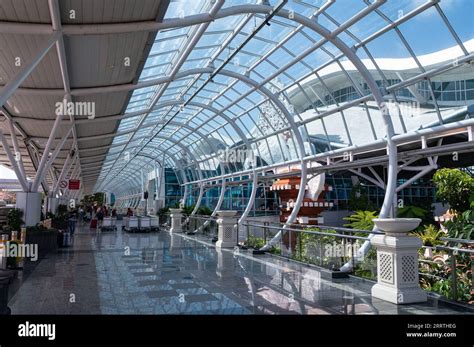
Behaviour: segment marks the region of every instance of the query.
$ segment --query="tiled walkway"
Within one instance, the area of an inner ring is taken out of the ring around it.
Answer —
[[[371,284],[357,279],[341,279],[334,282],[323,278],[318,270],[269,256],[253,256],[245,251],[235,254],[233,250],[217,251],[209,241],[180,234],[171,235],[164,231],[148,234],[130,234],[123,232],[99,232],[80,227],[75,236],[74,246],[42,260],[20,286],[10,301],[10,305],[13,314],[398,314],[453,314],[460,313],[453,308],[431,300],[425,304],[398,306],[370,297]]]

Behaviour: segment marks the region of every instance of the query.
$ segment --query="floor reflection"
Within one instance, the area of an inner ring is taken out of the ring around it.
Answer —
[[[163,232],[146,234],[130,234],[122,232],[101,232],[80,228],[76,233],[73,247],[42,260],[24,281],[16,284],[19,288],[9,304],[14,314],[65,314],[69,313],[88,314],[316,314],[345,314],[456,313],[452,308],[436,306],[433,302],[417,305],[399,306],[370,298],[370,283],[354,279],[331,281],[323,278],[319,270],[269,256],[253,256],[245,251],[236,251],[232,249],[217,249],[210,241],[201,237]],[[71,293],[77,299],[71,303]]]

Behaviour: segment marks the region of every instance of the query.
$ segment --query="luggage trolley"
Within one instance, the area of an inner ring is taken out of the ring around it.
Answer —
[[[150,217],[146,216],[141,216],[139,219],[140,225],[139,227],[141,232],[150,232],[151,230],[151,221]]]
[[[159,231],[159,218],[156,216],[150,216],[150,223],[151,231]]]
[[[104,217],[101,229],[101,231],[117,231],[116,222],[117,219],[113,217]]]
[[[124,230],[128,232],[134,232],[139,231],[139,219],[135,216],[130,216],[132,217],[128,217],[124,218],[124,221],[125,225]]]
[[[129,218],[130,217],[124,216],[122,219],[122,230],[126,230],[124,229],[128,228]]]

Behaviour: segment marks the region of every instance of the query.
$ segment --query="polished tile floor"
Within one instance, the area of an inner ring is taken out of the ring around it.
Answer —
[[[201,237],[176,234],[171,235],[165,231],[147,234],[129,234],[121,231],[113,232],[101,232],[82,227],[76,231],[73,247],[64,249],[41,260],[27,276],[21,276],[13,286],[14,292],[9,304],[13,314],[338,314],[450,314],[462,313],[457,309],[432,300],[425,304],[398,306],[370,297],[371,283],[356,279],[328,280],[316,269],[289,262],[270,256],[253,256],[244,250],[237,253],[233,249],[217,251],[212,243]]]

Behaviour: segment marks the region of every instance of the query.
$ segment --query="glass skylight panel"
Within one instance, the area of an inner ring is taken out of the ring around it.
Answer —
[[[462,42],[465,42],[474,39],[474,29],[472,23],[472,15],[474,12],[474,2],[470,0],[458,0],[454,1],[442,1],[438,3],[441,9],[444,13],[453,28],[456,32]],[[471,23],[471,25],[466,25],[466,23]]]
[[[207,104],[211,103],[213,99],[216,95],[217,94],[209,94],[209,96],[202,96],[200,92],[198,95],[193,98],[193,102],[195,102],[207,105]]]
[[[336,103],[342,104],[359,96],[356,89],[345,75],[340,79],[344,87],[338,90],[332,84],[327,91],[313,72],[317,71],[323,81],[345,68],[355,83],[361,83],[358,71],[333,43],[327,42],[300,61],[298,56],[323,38],[312,30],[303,26],[295,33],[299,24],[287,17],[277,15],[247,43],[223,69],[248,76],[259,83],[273,75],[286,65],[290,66],[264,85],[270,92],[279,93],[286,90],[292,99],[305,100],[298,110],[305,114],[302,120],[315,116],[314,106],[323,112],[333,109]],[[192,103],[210,104],[231,118],[238,118],[236,123],[249,138],[257,138],[267,134],[260,128],[266,121],[262,111],[262,105],[267,97],[257,90],[248,93],[254,88],[239,80],[220,74],[213,77],[213,81],[200,88],[210,78],[208,73],[173,80],[158,101],[158,105],[169,102],[169,106],[155,110],[145,119],[136,137],[150,136],[149,131],[161,129],[159,136],[149,144],[169,149],[169,153],[181,153],[182,149],[176,142],[184,145],[197,156],[209,155],[209,145],[198,134],[207,134],[215,146],[228,146],[242,140],[224,118],[205,108],[195,107]],[[265,19],[265,13],[231,16],[210,22],[208,28],[178,72],[206,66],[220,52],[213,64],[217,69]],[[443,48],[456,47],[456,42],[435,7],[431,8],[398,26],[416,55],[421,56]],[[326,141],[328,135],[334,148],[373,139],[365,108],[358,106],[345,111],[346,125],[339,111],[325,118],[328,134],[323,130],[321,120],[310,122],[307,127],[310,135],[319,136]],[[149,80],[168,75],[188,42],[193,39],[186,34],[193,32],[197,25],[176,29],[164,30],[158,33],[139,81]],[[384,19],[376,12],[369,13],[338,35],[339,39],[350,47],[427,2],[420,0],[386,1],[378,10],[390,19]],[[397,33],[392,29],[367,44],[366,48],[373,55],[382,71],[393,71],[395,64],[400,64],[400,71],[412,67],[415,74],[419,69]],[[354,1],[348,7],[345,1],[336,1],[317,17],[317,23],[332,31],[374,2]],[[212,5],[210,1],[171,1],[166,18],[178,18],[184,12],[186,16],[196,13],[207,13]],[[264,151],[265,161],[272,162],[294,157],[291,152],[277,153],[272,157],[271,151],[279,152],[284,144],[281,136],[271,136],[266,140],[259,140],[258,150]],[[147,109],[157,92],[161,90],[162,85],[135,90],[127,108],[127,113]],[[310,18],[327,0],[316,1],[302,0],[288,2],[283,8]],[[464,7],[443,1],[439,4],[450,20],[452,25],[462,31],[461,40],[473,39],[472,29],[468,30],[456,18],[465,18],[452,11]],[[359,47],[356,52],[381,87],[385,76],[380,76],[363,47]],[[137,125],[140,116],[121,120],[119,132],[129,131]],[[223,43],[234,34],[233,30],[248,17],[248,22],[224,48]],[[224,7],[237,6],[258,1],[235,1],[225,1]],[[364,124],[367,134],[355,134],[356,124]],[[438,38],[439,48],[434,47],[427,38],[434,34]],[[115,137],[114,143],[130,139],[131,133]],[[215,166],[212,159],[200,164],[208,170]],[[191,104],[180,110],[180,104],[188,100],[193,95]],[[159,124],[172,117],[172,121],[163,130]],[[357,85],[365,93],[370,93],[369,89],[363,85]],[[194,128],[194,132],[179,124],[186,124]],[[339,57],[340,64],[331,61],[333,57]],[[294,84],[299,80],[305,92]],[[139,149],[147,140],[141,139]],[[271,0],[271,5],[275,6],[279,2]],[[456,55],[463,55],[459,47]],[[273,50],[262,62],[262,57]],[[365,139],[356,139],[360,135]]]
[[[297,28],[298,24],[294,21],[285,17],[275,16],[270,20],[270,25],[265,27],[261,29],[257,35],[262,38],[278,43],[285,37]]]
[[[390,30],[367,44],[366,46],[374,58],[376,59],[379,66],[382,70],[391,65],[391,70],[393,70],[394,66],[390,64],[392,59],[397,59],[398,63],[404,65],[399,67],[402,69],[409,68],[418,69],[415,61],[410,54],[403,42],[394,30]],[[380,59],[385,58],[387,59]]]
[[[345,31],[338,34],[338,38],[344,42],[347,46],[352,47],[354,46],[361,41],[356,37],[354,37],[349,31]]]
[[[144,99],[130,101],[129,104],[129,109],[132,110],[137,110],[139,106],[140,107],[145,108],[148,103],[148,98],[142,98]]]
[[[258,2],[258,0],[226,0],[223,6],[223,8],[224,8],[241,5],[246,4],[257,4]]]
[[[210,23],[208,28],[207,29],[207,33],[211,34],[214,32],[228,31],[228,30],[232,31],[238,24],[241,20],[245,18],[245,16],[243,15],[236,15],[238,16],[234,16],[222,18],[217,19]],[[206,37],[206,35],[203,36]]]
[[[285,9],[291,11],[295,11],[293,12],[307,17],[311,16],[316,10],[316,8],[321,8],[319,7],[323,6],[326,1],[327,0],[313,0],[309,1],[289,1],[284,7]]]
[[[412,20],[400,25],[399,28],[401,32],[412,49],[415,55],[419,57],[445,49],[453,47],[457,45],[455,40],[443,21],[439,14],[433,6],[424,12],[423,15],[417,17]],[[420,44],[421,41],[428,40],[435,35],[437,44],[435,48],[430,45]],[[458,47],[451,53],[453,58],[464,55],[460,47]],[[429,65],[435,58],[433,55],[433,58],[419,59],[420,63],[423,65]],[[446,60],[446,54],[444,58]]]
[[[260,39],[258,33],[254,38],[247,43],[244,48],[245,51],[252,52],[260,56],[262,56],[270,50],[275,45],[272,41]]]
[[[163,47],[160,47],[158,52],[152,55],[150,55],[145,64],[144,69],[149,75],[149,69],[155,66],[159,66],[161,64],[165,62],[169,62],[178,51],[178,47],[171,49],[165,49],[166,47],[166,40],[159,45]],[[180,40],[172,40],[172,41],[177,43],[181,43],[182,39],[178,39]]]
[[[388,1],[379,7],[380,11],[382,12],[393,21],[395,21],[411,11],[427,2],[427,1],[423,0],[419,0],[415,1],[411,0],[399,0],[395,1]]]
[[[383,28],[389,23],[385,20],[378,14],[374,11],[366,15],[362,20],[358,21],[348,28],[349,31],[361,41]]]
[[[198,0],[188,1],[172,0],[170,3],[166,12],[165,19],[181,17],[187,16],[204,12],[208,3],[208,0]]]
[[[143,81],[165,76],[167,71],[169,70],[170,64],[160,64],[157,66],[155,66],[144,69],[141,75],[141,81]],[[167,59],[166,57],[163,59]]]
[[[205,60],[209,61],[209,60],[214,53],[215,52],[221,47],[220,46],[215,44],[210,43],[210,44],[198,46],[193,49],[187,60],[187,64],[188,63],[195,61]]]
[[[267,61],[274,64],[274,65],[279,67],[280,68],[289,63],[294,61],[295,57],[291,55],[286,51],[283,49],[276,49],[268,58],[267,56]],[[298,54],[298,51],[294,52]]]
[[[255,71],[265,78],[274,73],[277,71],[277,68],[273,65],[268,62],[269,61],[264,60],[258,64],[255,68]],[[256,77],[258,78],[254,78],[258,81],[264,79],[260,77],[261,78]]]
[[[349,6],[346,2],[342,1],[336,1],[329,6],[325,11],[325,12],[340,24],[344,23],[355,15],[359,12],[368,6],[362,1],[352,1]],[[326,24],[326,21],[322,21],[321,24]]]
[[[288,77],[288,81],[284,84],[288,84],[290,80],[292,82],[291,83],[300,78],[307,75],[307,74],[311,73],[312,70],[305,64],[300,63],[296,63],[291,67],[285,71],[285,73],[281,75],[284,76],[290,76],[292,77]]]
[[[182,71],[190,70],[192,69],[199,68],[203,68],[207,66],[208,64],[209,59],[208,59],[207,55],[202,58],[203,59],[199,59],[192,61],[188,61],[184,63],[182,67]]]
[[[118,142],[126,141],[128,138],[128,134],[125,134],[116,136],[115,137],[114,141],[115,139]]]

